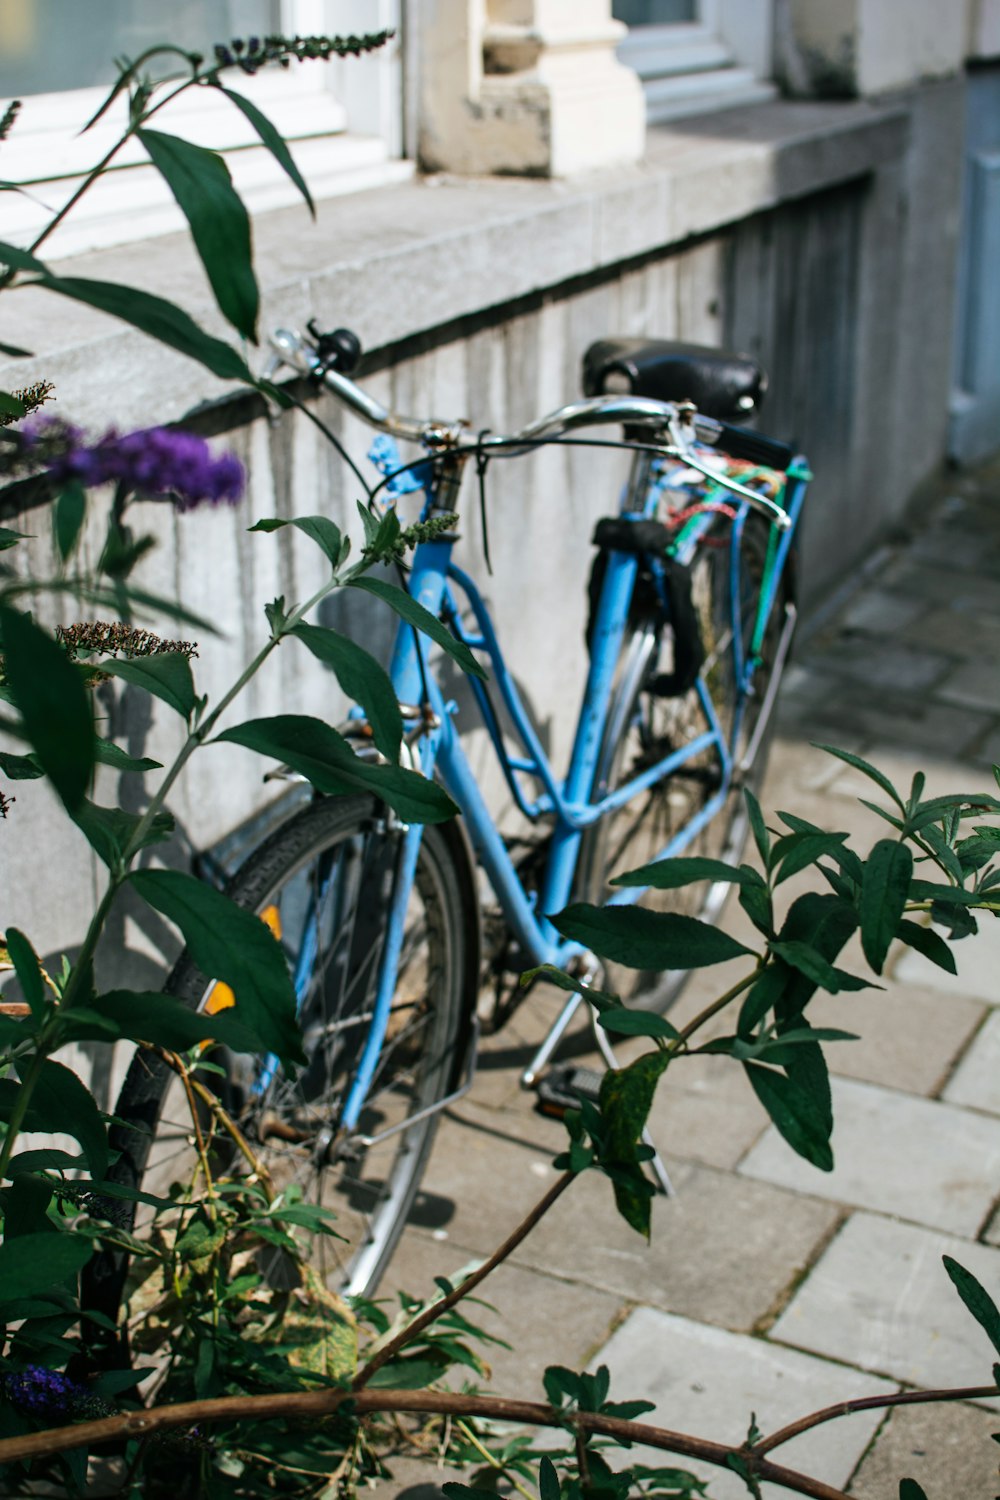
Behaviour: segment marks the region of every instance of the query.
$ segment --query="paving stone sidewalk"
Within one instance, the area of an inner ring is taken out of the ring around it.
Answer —
[[[676,1198],[656,1201],[650,1247],[614,1216],[605,1180],[583,1177],[491,1282],[489,1326],[516,1346],[493,1356],[493,1390],[539,1399],[544,1366],[609,1364],[619,1399],[649,1398],[664,1425],[723,1440],[741,1441],[752,1410],[765,1431],[838,1400],[899,1390],[988,1384],[992,1357],[988,1341],[957,1300],[941,1265],[942,1253],[953,1255],[1000,1298],[1000,922],[958,948],[958,977],[949,976],[906,949],[891,955],[884,990],[825,997],[810,1010],[814,1023],[856,1030],[863,1039],[827,1048],[834,1076],[836,1169],[825,1176],[795,1157],[776,1134],[730,1059],[703,1057],[673,1071],[657,1102],[652,1126],[677,1188]],[[764,802],[868,840],[885,827],[856,800],[874,794],[871,782],[809,743],[824,740],[863,755],[904,786],[918,767],[927,773],[928,792],[994,790],[990,766],[1000,758],[1000,469],[962,478],[880,558],[863,583],[805,632],[789,674]],[[485,1048],[475,1088],[443,1121],[420,1199],[388,1280],[418,1294],[495,1247],[552,1179],[551,1156],[564,1139],[561,1125],[538,1116],[516,1077],[560,1002],[540,991]],[[990,1500],[999,1494],[996,1412],[984,1403],[871,1411],[817,1428],[774,1456],[864,1500],[896,1500],[900,1476],[916,1478],[932,1500]],[[404,1458],[379,1492],[431,1500],[445,1477]],[[680,1017],[692,1015],[719,991],[720,970],[696,975],[677,1006]],[[713,1498],[746,1495],[737,1478],[705,1470]],[[723,921],[737,937],[747,930],[734,902]],[[585,1062],[590,1044],[583,1032],[569,1046]]]

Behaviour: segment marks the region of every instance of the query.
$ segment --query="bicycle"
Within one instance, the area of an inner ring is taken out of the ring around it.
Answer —
[[[563,939],[548,918],[574,900],[631,902],[649,893],[609,886],[612,875],[694,847],[734,862],[745,844],[748,817],[741,791],[761,778],[776,695],[796,622],[790,550],[809,482],[808,466],[786,446],[733,423],[756,407],[767,381],[762,368],[749,358],[663,341],[606,340],[592,346],[584,360],[585,396],[512,435],[472,434],[464,425],[403,417],[386,410],[351,379],[361,348],[352,334],[304,336],[281,330],[272,341],[276,361],[323,385],[374,428],[422,447],[416,465],[388,460],[387,488],[409,476],[424,490],[424,518],[454,515],[465,468],[555,442],[578,441],[583,430],[620,424],[632,465],[617,515],[598,523],[588,636],[589,669],[568,770],[558,777],[514,686],[482,594],[451,556],[457,537],[451,524],[413,552],[408,591],[490,667],[492,684],[470,677],[473,701],[489,734],[515,805],[545,836],[527,859],[506,847],[466,759],[424,635],[400,623],[390,673],[407,725],[403,755],[428,777],[438,775],[463,812],[462,822],[410,827],[368,797],[315,798],[268,838],[237,873],[229,894],[267,920],[285,948],[295,981],[309,1066],[293,1080],[273,1060],[217,1054],[224,1073],[212,1085],[281,1188],[295,1183],[308,1201],[336,1207],[347,1244],[319,1238],[322,1274],[349,1293],[371,1293],[389,1260],[415,1195],[441,1110],[469,1088],[475,1065],[482,940],[475,865],[484,869],[505,918],[508,938],[496,962],[511,976],[545,963],[596,979],[599,968],[580,943]],[[130,1067],[116,1110],[117,1181],[161,1193],[189,1148],[191,1125],[178,1083],[166,1065],[140,1052]],[[680,976],[622,973],[605,978],[627,998],[663,1010],[677,994]],[[105,1254],[91,1264],[88,1302],[114,1314],[124,1281],[123,1257]],[[218,988],[183,955],[167,987],[210,1012],[221,1003]],[[694,893],[693,914],[715,921],[728,886],[720,882],[655,895],[667,903]],[[530,1085],[549,1061],[581,999],[573,994],[522,1078]],[[357,712],[346,729],[359,755],[377,755]]]

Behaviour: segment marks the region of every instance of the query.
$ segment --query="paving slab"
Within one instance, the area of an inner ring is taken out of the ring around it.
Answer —
[[[990,1435],[998,1429],[997,1415],[959,1402],[947,1406],[933,1405],[897,1408],[892,1412],[849,1484],[847,1492],[858,1500],[898,1500],[900,1478],[913,1478],[933,1500],[993,1500],[998,1488],[998,1450]]]
[[[820,1172],[792,1152],[772,1126],[739,1167],[742,1174],[774,1183],[793,1191],[895,1215],[934,1228],[974,1237],[991,1210],[1000,1178],[1000,1121],[935,1100],[926,1100],[850,1080],[836,1079],[832,1083],[835,1167],[831,1173]]]
[[[623,1221],[615,1210],[610,1182],[598,1173],[586,1173],[574,1182],[514,1254],[514,1263],[627,1300],[638,1301],[736,1329],[751,1329],[778,1307],[834,1229],[839,1215],[832,1205],[790,1194],[775,1186],[667,1159],[678,1196],[653,1200],[650,1244]],[[424,1232],[470,1255],[488,1255],[557,1177],[546,1158],[508,1139],[472,1132],[465,1137],[452,1121],[432,1156],[424,1187],[433,1201],[448,1202],[448,1221]]]
[[[470,1346],[489,1366],[489,1375],[481,1379],[462,1368],[450,1380],[455,1388],[468,1378],[494,1393],[531,1400],[545,1400],[542,1377],[549,1364],[561,1364],[573,1369],[583,1369],[619,1319],[624,1305],[620,1297],[590,1288],[584,1297],[575,1283],[539,1270],[506,1263],[491,1274],[474,1295],[486,1301],[470,1305],[465,1312],[470,1321],[512,1347],[508,1348],[470,1339]],[[455,1277],[478,1263],[452,1244],[437,1242],[408,1229],[378,1293],[393,1303],[385,1310],[395,1312],[395,1293],[401,1289],[421,1298],[435,1295],[435,1276]]]
[[[988,1011],[982,1003],[959,994],[942,997],[941,992],[888,981],[884,990],[817,994],[810,1003],[808,1014],[812,1026],[837,1028],[857,1033],[859,1042],[829,1044],[824,1050],[832,1074],[929,1097],[940,1092],[958,1057],[962,1055]],[[1000,1097],[1000,1049],[996,1055],[998,1101]],[[972,1102],[952,1097],[946,1088],[943,1096],[957,1103]]]
[[[977,997],[992,1005],[1000,1005],[1000,921],[986,915],[978,919],[979,932],[952,945],[957,973],[953,975],[933,964],[913,949],[901,948],[887,966],[892,977],[900,983],[927,987],[952,994],[962,994]]]
[[[946,1253],[970,1271],[994,1297],[1000,1295],[1000,1250],[866,1213],[856,1213],[839,1231],[772,1329],[770,1338],[926,1389],[989,1386],[994,1353],[982,1329],[963,1306],[940,1260]]]
[[[971,658],[961,664],[935,689],[936,695],[949,701],[995,711],[1000,707],[1000,671],[995,658]]]
[[[712,1328],[642,1306],[632,1313],[598,1354],[593,1363],[608,1365],[613,1399],[650,1399],[657,1408],[647,1419],[677,1431],[737,1444],[745,1438],[753,1412],[762,1431],[773,1431],[803,1415],[849,1396],[874,1396],[892,1393],[896,1385],[794,1351],[780,1349],[763,1340]],[[841,1487],[846,1483],[882,1419],[877,1409],[821,1426],[775,1450],[775,1461]],[[710,1479],[712,1500],[745,1500],[747,1490],[738,1477],[685,1458],[677,1464]],[[636,1456],[652,1461],[656,1450],[636,1448]],[[764,1486],[766,1500],[787,1492]]]
[[[839,679],[850,678],[850,686],[841,682],[840,689],[876,698],[885,690],[906,694],[924,692],[956,669],[956,658],[925,647],[885,639],[878,641],[854,631],[841,628],[827,633],[811,645],[806,658],[811,673],[827,677],[836,683]]]
[[[1000,1116],[1000,1010],[993,1010],[984,1024],[945,1088],[942,1097],[949,1102],[968,1106]]]

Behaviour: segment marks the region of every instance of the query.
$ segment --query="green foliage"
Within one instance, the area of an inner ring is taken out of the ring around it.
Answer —
[[[252,261],[250,220],[245,206],[233,188],[229,170],[223,158],[215,152],[163,132],[142,128],[135,133],[167,184],[187,220],[197,250],[222,313],[241,336],[256,343],[259,311],[259,294]]]
[[[265,924],[207,884],[179,871],[149,870],[133,872],[129,880],[138,894],[179,927],[192,958],[206,976],[225,981],[236,994],[240,1022],[258,1038],[263,1051],[274,1053],[289,1067],[306,1062],[296,1021],[295,998],[285,957],[276,939]]]
[[[300,715],[279,715],[272,718],[253,720],[219,733],[216,742],[240,744],[260,754],[279,760],[306,777],[318,791],[330,795],[344,795],[361,791],[372,793],[408,822],[431,823],[449,820],[458,810],[443,789],[418,773],[398,766],[377,764],[360,759],[337,731],[323,722]]]
[[[91,702],[80,674],[56,643],[27,615],[0,605],[0,643],[3,677],[21,717],[21,728],[39,762],[69,811],[79,807],[91,781],[95,758],[95,738]]]

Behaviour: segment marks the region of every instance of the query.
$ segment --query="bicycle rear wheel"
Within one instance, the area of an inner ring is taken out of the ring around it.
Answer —
[[[786,594],[780,589],[768,622],[750,694],[740,704],[733,652],[732,526],[720,521],[703,541],[692,566],[692,591],[706,656],[699,676],[736,768],[722,804],[680,853],[739,863],[750,829],[743,789],[758,790],[765,773],[772,726],[760,719],[776,670],[780,672],[779,647],[786,619]],[[595,801],[710,730],[711,723],[697,685],[681,696],[663,697],[652,691],[656,678],[674,667],[671,626],[650,618],[637,621],[624,643],[595,777]],[[615,893],[611,878],[660,857],[667,846],[717,796],[722,785],[722,761],[714,747],[709,747],[658,783],[600,821],[586,836],[581,849],[577,898],[603,904]],[[764,576],[768,527],[751,514],[744,527],[739,552],[739,614],[744,656],[749,650]],[[682,971],[637,971],[606,962],[606,985],[629,1002],[663,1012],[676,1000],[688,975]],[[647,891],[641,904],[656,910],[680,912],[712,923],[718,921],[731,887],[728,882],[702,882],[668,891]],[[752,764],[743,772],[739,766],[756,739]]]
[[[279,1193],[295,1184],[305,1200],[335,1210],[342,1240],[316,1235],[311,1260],[330,1287],[345,1293],[371,1294],[389,1261],[418,1187],[436,1128],[437,1113],[420,1114],[447,1096],[457,1063],[456,1048],[473,1003],[477,966],[475,895],[454,852],[455,831],[428,826],[423,834],[388,1028],[360,1120],[351,1132],[340,1131],[341,1109],[368,1031],[400,836],[388,832],[374,801],[360,798],[319,800],[302,811],[252,855],[235,878],[228,893],[240,906],[260,914],[280,939],[296,982],[307,1066],[293,1078],[268,1062],[218,1049],[211,1055],[224,1071],[209,1081]],[[197,1171],[190,1110],[181,1081],[161,1059],[140,1051],[131,1064],[116,1107],[112,1146],[120,1153],[111,1180],[161,1196],[194,1180]],[[125,1292],[125,1257],[105,1251],[90,1264],[85,1304],[114,1317]],[[205,1009],[215,986],[184,953],[165,987],[195,1009]],[[244,1157],[215,1132],[215,1171],[233,1175],[248,1171]]]

